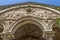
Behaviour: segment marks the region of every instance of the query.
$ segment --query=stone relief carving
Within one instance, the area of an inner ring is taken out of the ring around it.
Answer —
[[[40,9],[36,8],[32,8],[28,7],[29,8],[24,8],[14,9],[10,11],[4,13],[0,15],[0,17],[2,20],[7,19],[12,19],[10,20],[15,19],[13,20],[17,19],[28,16],[36,17],[43,20],[45,24],[48,29],[46,30],[49,30],[50,29],[51,31],[51,27],[47,27],[50,26],[48,24],[52,21],[54,21],[49,19],[55,19],[59,17],[60,17],[59,15],[51,11],[45,9],[39,8]],[[6,25],[9,25],[5,28],[6,29],[8,30],[8,27],[9,26],[10,26],[13,21],[6,21],[4,22],[8,24]]]
[[[2,39],[3,40],[11,40],[15,38],[13,34],[14,33],[8,32],[4,33],[0,34],[0,35]]]
[[[37,17],[41,19],[56,19],[56,18],[60,16],[58,15],[53,12],[43,9],[33,8],[35,9],[31,8],[32,9],[28,8],[29,9],[25,8],[23,9],[22,7],[21,9],[13,10],[5,13],[0,16],[1,17],[4,19],[16,19],[26,16],[30,16]],[[29,11],[31,12],[26,12]]]
[[[0,21],[2,18],[2,20],[7,19],[12,19],[10,20],[15,19],[13,20],[17,19],[27,16],[38,17],[36,18],[42,19],[47,28],[45,33],[45,37],[48,38],[47,40],[50,39],[48,40],[52,40],[52,37],[54,33],[50,32],[51,30],[52,32],[51,28],[52,30],[51,26],[50,28],[48,24],[54,20],[50,20],[50,19],[55,19],[59,17],[60,17],[60,15],[57,14],[49,10],[44,9],[40,8],[18,8],[20,9],[16,9],[14,10],[8,11],[0,15],[0,19],[1,17]],[[6,24],[4,32],[8,32],[12,25],[10,25],[16,22],[14,21],[9,21],[11,20],[7,21],[4,21]],[[8,37],[5,35],[7,39],[8,40],[9,37]],[[49,38],[48,37],[49,35]],[[3,38],[4,38],[4,37],[3,36]],[[48,19],[49,19],[49,20],[48,20]]]
[[[54,40],[52,39],[55,33],[54,31],[46,31],[44,34],[44,38],[47,40]]]
[[[52,21],[54,20],[47,20],[50,19],[55,19],[59,17],[60,17],[59,15],[51,11],[45,9],[39,8],[40,9],[36,8],[20,8],[18,9],[12,10],[5,13],[1,14],[0,18],[3,20],[6,19],[12,19],[10,20],[15,19],[13,20],[17,19],[27,16],[37,17],[38,18],[43,20],[45,24],[48,29],[51,29],[51,27],[49,27],[48,28],[49,25],[48,24]],[[6,22],[9,27],[11,22],[9,21],[8,21]],[[12,22],[13,22],[13,21],[12,20]]]
[[[16,21],[4,21],[5,25],[3,33],[8,32],[9,31],[11,27],[10,26]]]
[[[3,14],[4,15],[1,15],[2,18],[11,19],[17,19],[26,14],[26,12],[22,9],[18,10],[13,10]]]

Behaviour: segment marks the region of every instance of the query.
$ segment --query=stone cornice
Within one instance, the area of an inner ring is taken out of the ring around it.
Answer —
[[[0,6],[0,10],[2,10],[8,8],[15,6],[16,6],[20,5],[18,6],[25,5],[30,5],[28,4],[35,5],[39,5],[48,7],[53,8],[54,8],[55,10],[56,6],[45,4],[40,3],[30,2],[24,2],[26,3],[22,3],[14,4],[2,6]]]

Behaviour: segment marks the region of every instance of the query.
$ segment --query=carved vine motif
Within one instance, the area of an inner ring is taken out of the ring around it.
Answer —
[[[25,8],[23,9],[22,7],[21,9],[15,10],[10,11],[5,13],[0,16],[1,17],[4,19],[16,19],[26,16],[30,16],[37,17],[41,19],[55,19],[60,16],[58,15],[53,12],[43,9],[33,8],[35,9],[31,8],[33,9],[27,8],[29,9]],[[28,11],[29,11],[29,12],[28,13]],[[31,11],[32,11],[32,12],[31,13]]]

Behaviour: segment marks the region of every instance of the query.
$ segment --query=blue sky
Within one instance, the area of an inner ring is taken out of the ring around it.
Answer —
[[[46,4],[58,6],[60,6],[60,0],[0,0],[0,6],[8,5],[13,4],[26,2],[34,2]]]

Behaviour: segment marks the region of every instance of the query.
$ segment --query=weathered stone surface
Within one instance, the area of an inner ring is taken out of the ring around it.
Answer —
[[[5,7],[2,7],[2,10],[0,10],[0,24],[2,24],[4,28],[4,30],[1,33],[0,35],[3,36],[3,40],[10,40],[10,38],[12,38],[13,39],[13,37],[11,37],[9,38],[7,35],[3,34],[3,33],[12,32],[14,36],[16,37],[14,40],[43,40],[44,39],[45,40],[45,35],[47,40],[53,40],[52,37],[53,35],[50,35],[51,34],[51,32],[54,32],[55,30],[54,31],[52,30],[52,27],[55,27],[56,25],[54,25],[57,22],[55,21],[57,18],[60,18],[60,12],[52,8],[47,6],[39,5],[39,4],[31,3],[29,2],[30,3],[20,4],[20,5],[14,5],[14,6],[12,5],[11,6],[5,6]],[[18,25],[17,28],[16,25]],[[45,33],[45,32],[48,32],[48,33]],[[56,33],[59,34],[59,32]],[[42,26],[39,25],[41,24]],[[14,32],[13,30],[15,30]],[[3,35],[1,35],[2,33]],[[4,37],[3,35],[5,35]],[[26,20],[28,20],[26,21]],[[21,22],[23,22],[21,23]],[[29,23],[31,23],[29,24]],[[18,27],[18,26],[20,26]],[[38,28],[38,27],[40,27]],[[20,23],[20,24],[19,23]],[[19,24],[19,25],[18,24]],[[54,26],[53,25],[54,25]],[[41,31],[42,30],[42,31]],[[54,33],[53,33],[54,34]],[[48,34],[48,35],[47,34]],[[46,36],[47,35],[47,36]],[[58,39],[59,39],[59,38]],[[54,40],[55,40],[55,39]]]

